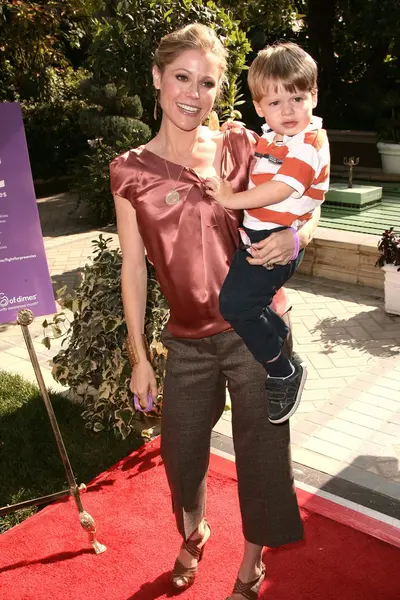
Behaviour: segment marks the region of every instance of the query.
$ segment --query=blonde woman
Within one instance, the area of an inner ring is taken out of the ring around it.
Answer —
[[[255,142],[254,137],[244,129],[222,134],[201,126],[212,109],[226,70],[226,51],[212,29],[203,25],[193,24],[163,37],[155,54],[153,79],[162,113],[160,131],[149,143],[117,157],[111,164],[111,179],[117,215],[118,233],[123,254],[122,291],[132,367],[131,389],[138,397],[142,408],[147,406],[149,393],[154,401],[157,393],[155,376],[147,355],[143,337],[146,300],[145,248],[170,307],[170,320],[163,334],[163,342],[168,349],[167,371],[164,388],[161,450],[171,491],[176,522],[183,541],[172,573],[172,585],[182,591],[194,583],[202,553],[212,531],[206,520],[206,477],[209,460],[211,430],[224,411],[226,384],[232,401],[232,419],[244,540],[244,552],[231,600],[256,599],[265,574],[262,558],[263,545],[274,547],[301,539],[303,530],[293,486],[289,447],[289,424],[277,427],[268,422],[264,369],[252,356],[241,339],[223,319],[218,310],[218,295],[238,243],[238,228],[241,212],[226,210],[206,193],[205,178],[217,175],[230,181],[235,191],[246,190]],[[286,263],[293,255],[293,235],[283,230],[259,243],[251,262],[256,269],[267,263]],[[306,246],[318,221],[317,217],[299,232],[301,247]],[[275,309],[282,314],[288,309],[285,295],[282,289],[276,298]]]

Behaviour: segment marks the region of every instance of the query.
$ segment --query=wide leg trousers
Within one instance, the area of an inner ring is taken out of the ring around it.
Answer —
[[[167,370],[164,384],[161,451],[172,496],[173,507],[178,529],[183,538],[187,539],[206,514],[206,481],[209,462],[211,433],[213,427],[223,413],[227,382],[232,404],[232,424],[243,532],[246,540],[257,545],[274,547],[302,539],[303,530],[293,484],[290,450],[290,436],[288,423],[276,426],[268,422],[265,370],[253,357],[239,336],[232,330],[198,340],[175,338],[165,330],[161,339],[168,349]]]

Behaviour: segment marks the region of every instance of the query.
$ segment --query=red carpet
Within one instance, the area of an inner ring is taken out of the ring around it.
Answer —
[[[174,527],[167,484],[159,453],[159,443],[157,439],[97,478],[82,497],[85,509],[96,519],[99,540],[107,545],[107,552],[97,556],[93,554],[85,533],[80,527],[73,502],[61,502],[47,508],[0,537],[0,600],[152,600],[169,598],[173,595],[169,583],[169,575],[180,541]],[[260,598],[267,600],[398,600],[400,587],[400,549],[327,518],[302,509],[307,541],[264,553],[269,575]],[[231,476],[232,466],[228,460],[225,474],[220,472],[223,459],[213,457],[209,480],[208,517],[212,527],[212,537],[207,546],[195,585],[181,596],[186,600],[224,600],[230,591],[235,577],[242,549],[235,479]]]

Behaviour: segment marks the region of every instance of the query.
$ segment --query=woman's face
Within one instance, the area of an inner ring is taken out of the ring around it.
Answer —
[[[163,117],[173,122],[177,127],[186,131],[191,131],[202,123],[212,109],[219,86],[221,74],[220,64],[217,57],[210,52],[206,53],[196,50],[185,50],[174,61],[165,67],[162,74],[155,65],[153,69],[154,88],[160,90],[159,101],[163,111]]]

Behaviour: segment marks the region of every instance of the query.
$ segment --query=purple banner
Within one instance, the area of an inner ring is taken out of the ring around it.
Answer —
[[[56,309],[50,276],[47,263],[32,177],[20,105],[16,103],[0,103],[0,323],[16,321],[19,309],[29,308],[36,317],[55,313]]]

